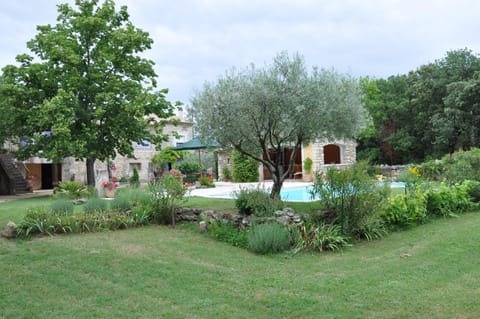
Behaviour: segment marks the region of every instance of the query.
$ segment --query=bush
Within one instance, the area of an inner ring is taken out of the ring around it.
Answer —
[[[248,235],[248,249],[258,254],[277,253],[285,251],[289,249],[291,245],[291,238],[289,230],[284,225],[277,223],[266,223],[264,224],[253,225]]]
[[[53,193],[58,196],[63,197],[72,198],[76,198],[87,197],[89,194],[88,188],[86,186],[79,182],[73,181],[63,181],[65,182],[60,182],[54,189]]]
[[[444,170],[444,166],[441,160],[429,160],[419,165],[418,168],[421,175],[423,177],[427,180],[432,181],[438,181],[442,180],[442,175]]]
[[[186,199],[184,197],[187,191],[187,187],[184,187],[182,179],[175,175],[169,174],[148,184],[148,191],[152,201],[150,203],[152,216],[155,222],[175,225],[175,207]]]
[[[258,217],[263,217],[272,216],[275,211],[283,209],[283,203],[280,199],[276,198],[272,199],[266,190],[265,190],[258,187],[253,189],[244,188],[234,193],[235,198],[235,205],[239,211],[240,214],[247,215],[254,215]]]
[[[421,178],[421,174],[419,169],[413,166],[410,166],[406,169],[401,171],[397,176],[397,181],[405,183],[405,187],[407,191],[411,190],[413,191],[418,184],[421,183],[422,179]]]
[[[61,200],[57,200],[51,204],[50,209],[53,214],[72,214],[74,211],[74,205],[72,201],[63,199],[59,199]]]
[[[306,173],[309,174],[311,173],[312,166],[313,164],[313,160],[309,157],[307,157],[304,161],[303,167]]]
[[[205,172],[205,167],[201,164],[197,162],[191,161],[182,161],[182,162],[175,165],[175,168],[179,170],[184,174],[187,176],[184,179],[185,182],[190,183],[196,182],[204,170]]]
[[[229,244],[233,246],[243,248],[247,248],[248,244],[247,235],[247,231],[244,229],[240,229],[236,227],[233,223],[229,222],[214,221],[208,225],[208,233],[211,237],[215,239]]]
[[[133,167],[133,171],[132,175],[129,180],[129,182],[130,186],[134,188],[138,188],[140,185],[139,175],[138,171],[136,167]]]
[[[447,183],[451,185],[462,182],[466,180],[475,180],[480,181],[480,148],[474,148],[469,151],[460,151],[442,158],[442,163],[444,167],[443,180]]]
[[[316,218],[319,224],[330,224],[339,225],[342,232],[346,235],[359,238],[363,237],[366,223],[370,215],[373,215],[380,210],[384,201],[386,201],[390,194],[390,188],[388,184],[381,186],[367,174],[367,167],[366,163],[357,163],[352,168],[341,170],[334,168],[330,168],[325,174],[321,173],[316,173],[316,180],[310,193],[313,198],[320,198],[320,212]]]
[[[215,186],[212,181],[210,176],[200,176],[198,180],[198,181],[202,187],[211,188],[215,187]]]
[[[88,214],[98,213],[102,213],[106,211],[108,207],[108,203],[104,200],[99,198],[91,198],[84,204],[83,209],[83,211]]]
[[[427,216],[427,206],[426,197],[422,189],[419,188],[412,192],[406,195],[402,194],[397,195],[390,199],[384,207],[380,215],[381,220],[388,226],[403,227],[414,225],[424,222]]]
[[[480,202],[480,181],[477,181],[467,180],[463,182],[471,199],[471,201],[475,202],[476,203]]]
[[[233,179],[234,182],[257,182],[259,177],[258,170],[258,161],[255,160],[237,151],[233,151],[232,155],[233,165],[232,163]]]
[[[426,205],[428,214],[433,215],[446,217],[449,216],[454,216],[462,212],[472,209],[474,205],[472,201],[472,198],[469,192],[472,188],[470,183],[462,183],[464,184],[448,187],[445,185],[441,184],[435,189],[430,189],[426,191]],[[477,186],[480,185],[478,182]]]
[[[228,181],[232,179],[230,170],[228,166],[223,166],[222,169],[222,176],[224,181]]]

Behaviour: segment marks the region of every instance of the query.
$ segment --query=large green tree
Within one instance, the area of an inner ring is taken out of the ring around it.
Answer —
[[[387,79],[382,79],[372,80],[368,78],[362,78],[361,83],[364,104],[371,118],[371,124],[360,134],[359,143],[359,158],[366,159],[378,163],[398,164],[404,160],[407,154],[406,150],[410,148],[412,141],[408,130],[404,126],[411,118],[406,111],[408,108],[408,88],[405,76],[392,76]]]
[[[35,155],[55,160],[70,156],[86,161],[88,184],[94,185],[94,164],[96,160],[106,160],[117,155],[133,156],[132,142],[140,143],[145,140],[158,143],[166,138],[162,133],[162,121],[158,120],[172,115],[174,106],[164,98],[167,90],[156,90],[156,75],[153,69],[154,62],[141,56],[142,52],[151,48],[153,42],[148,33],[134,26],[129,20],[129,15],[125,6],[117,10],[113,0],[105,0],[102,4],[97,0],[76,0],[74,8],[67,4],[58,5],[58,15],[56,25],[37,26],[38,34],[26,45],[36,57],[25,54],[18,55],[16,59],[19,65],[8,65],[3,70],[0,92],[2,113],[12,114],[7,124],[2,125],[3,138],[16,139],[22,145],[17,155],[24,158]]]
[[[234,148],[241,153],[261,162],[270,171],[273,181],[271,197],[279,196],[284,180],[291,174],[295,156],[301,146],[323,138],[352,138],[363,124],[365,116],[360,97],[359,84],[354,78],[331,71],[315,68],[308,73],[303,57],[297,54],[291,57],[285,51],[276,56],[273,63],[262,68],[257,68],[253,65],[240,71],[234,69],[228,72],[214,83],[206,83],[201,91],[192,98],[192,109],[199,133],[203,137],[217,140],[222,146]],[[287,147],[293,149],[288,167],[284,169],[282,159],[283,149]]]
[[[373,121],[372,126],[361,134],[358,153],[366,158],[382,163],[396,164],[422,161],[429,158],[438,158],[459,149],[468,149],[479,144],[478,81],[480,69],[480,58],[467,48],[448,52],[443,58],[421,66],[405,75],[392,76],[387,79],[364,80],[362,86],[365,98],[365,104]]]

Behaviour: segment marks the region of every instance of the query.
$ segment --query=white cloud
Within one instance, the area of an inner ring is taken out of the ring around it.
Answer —
[[[421,65],[443,57],[446,51],[466,47],[480,53],[480,39],[477,34],[480,27],[480,20],[476,17],[480,9],[480,1],[472,0],[340,0],[336,1],[304,0],[188,0],[167,1],[146,0],[117,0],[117,5],[128,5],[133,24],[149,32],[154,40],[154,46],[145,56],[155,61],[160,87],[170,87],[170,99],[187,102],[195,88],[200,88],[204,82],[214,80],[232,66],[243,68],[251,62],[260,65],[267,63],[281,50],[303,53],[308,64],[334,68],[358,76],[368,75],[382,77],[410,71]],[[5,2],[0,9],[0,27],[8,32],[3,32],[0,43],[0,65],[12,64],[16,54],[26,52],[25,43],[35,35],[37,24],[55,23],[57,0],[23,0]]]

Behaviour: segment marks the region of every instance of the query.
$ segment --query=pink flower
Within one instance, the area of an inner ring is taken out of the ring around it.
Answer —
[[[109,188],[107,189],[111,191],[115,188],[119,187],[119,183],[116,181],[119,179],[115,179],[112,177],[113,178],[107,181],[102,181],[101,183],[104,188]]]

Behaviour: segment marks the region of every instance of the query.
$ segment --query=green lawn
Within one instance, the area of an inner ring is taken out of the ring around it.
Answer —
[[[20,222],[23,218],[26,213],[27,208],[31,207],[42,206],[50,206],[54,199],[52,196],[43,196],[41,197],[35,197],[18,200],[14,200],[6,202],[0,203],[0,227],[1,229],[10,219],[16,223]]]
[[[209,209],[220,211],[228,211],[233,212],[238,210],[235,207],[235,201],[232,199],[221,199],[193,196],[189,198],[183,206],[190,207]],[[299,212],[310,212],[315,210],[319,208],[319,204],[314,202],[286,202],[285,205],[293,208]]]
[[[480,313],[480,263],[480,213],[466,214],[454,219],[440,219],[410,230],[392,234],[382,240],[360,243],[339,253],[261,256],[216,241],[183,227],[175,229],[159,226],[152,226],[122,231],[40,238],[30,241],[0,241],[0,318],[478,318]],[[32,199],[0,204],[1,226],[9,219],[19,220],[15,206],[40,205],[43,200]]]

